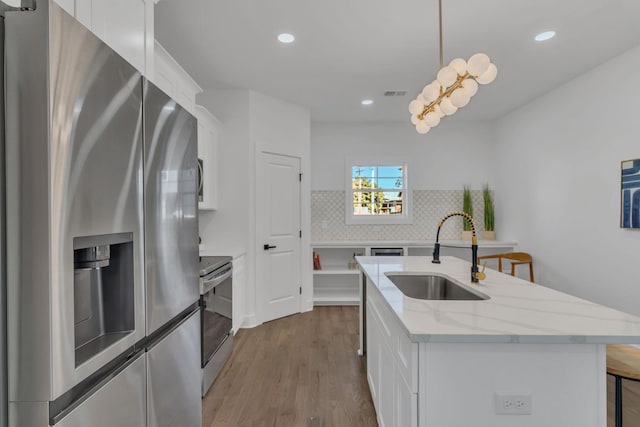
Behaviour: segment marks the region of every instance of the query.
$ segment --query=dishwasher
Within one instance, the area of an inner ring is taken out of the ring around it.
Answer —
[[[366,356],[366,330],[367,326],[366,311],[366,277],[363,272],[361,275],[361,280],[360,311],[360,315],[362,328],[360,332],[360,344],[361,346],[359,355]],[[400,247],[378,247],[370,249],[370,256],[404,256],[404,248]]]
[[[393,248],[388,247],[384,248],[371,248],[370,252],[371,256],[403,256],[404,254],[404,248],[400,247],[395,247]]]

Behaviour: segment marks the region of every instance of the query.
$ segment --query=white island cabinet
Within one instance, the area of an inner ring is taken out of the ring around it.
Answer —
[[[388,427],[418,426],[423,427],[468,426],[489,427],[579,426],[584,427],[606,427],[606,343],[640,343],[640,318],[487,269],[487,278],[478,285],[470,283],[470,263],[453,257],[441,257],[442,264],[431,264],[431,257],[357,257],[360,267],[366,276],[366,329],[367,377],[380,425]],[[392,272],[443,275],[461,286],[478,291],[490,298],[485,300],[423,300],[406,297],[385,275]]]

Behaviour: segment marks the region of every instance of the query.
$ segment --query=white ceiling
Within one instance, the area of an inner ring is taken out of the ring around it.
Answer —
[[[157,39],[204,89],[250,89],[308,107],[313,121],[409,121],[408,104],[423,87],[434,79],[438,69],[437,0],[163,0],[156,5],[155,28]],[[477,52],[486,52],[498,68],[498,78],[490,85],[482,86],[470,104],[446,120],[494,119],[572,79],[578,75],[640,43],[640,0],[443,0],[444,59],[446,63],[456,57],[467,58]],[[555,39],[543,43],[532,40],[537,33],[550,29],[557,31]],[[276,35],[284,30],[297,36],[294,43],[285,46],[276,41]],[[383,97],[386,90],[407,90],[406,97]],[[617,90],[624,90],[624,82],[602,82]],[[362,107],[359,101],[364,98],[375,99],[374,106]],[[629,78],[636,80],[639,70],[629,70]]]

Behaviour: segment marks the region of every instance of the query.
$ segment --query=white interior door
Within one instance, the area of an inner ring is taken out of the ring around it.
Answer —
[[[300,158],[261,152],[259,156],[257,194],[257,220],[256,229],[258,238],[256,284],[260,289],[263,305],[263,322],[300,312],[301,267],[300,212]]]

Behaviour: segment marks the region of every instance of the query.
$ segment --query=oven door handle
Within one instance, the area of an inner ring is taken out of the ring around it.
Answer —
[[[220,284],[232,276],[232,267],[229,267],[223,274],[211,277],[212,278],[205,278],[203,281],[204,293],[208,293],[212,289]]]

